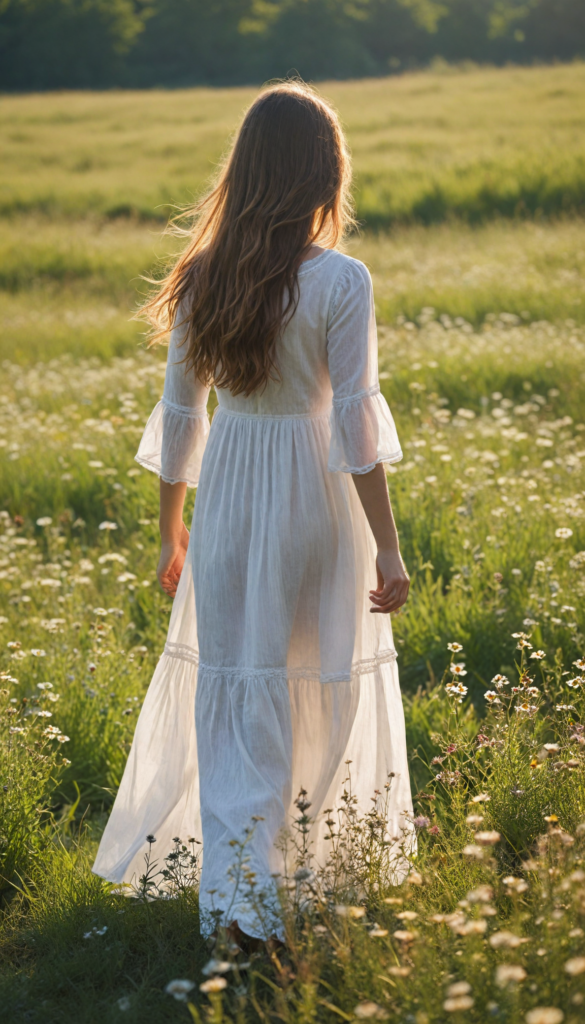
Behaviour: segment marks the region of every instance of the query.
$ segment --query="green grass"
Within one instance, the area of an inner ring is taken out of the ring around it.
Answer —
[[[475,223],[496,216],[556,215],[585,209],[585,144],[582,137],[585,112],[585,64],[549,68],[428,72],[361,82],[327,83],[319,88],[338,108],[346,126],[355,161],[358,216],[377,229],[401,222],[419,221],[426,224],[457,216]],[[1,98],[0,215],[36,212],[51,217],[65,215],[132,216],[165,221],[172,205],[188,203],[204,186],[254,93],[253,89],[194,90],[52,94]]]
[[[140,327],[129,318],[144,287],[141,280],[176,244],[160,234],[158,202],[180,202],[200,188],[251,92],[240,90],[27,96],[0,99],[4,146],[0,185],[0,363],[0,990],[3,1019],[31,1024],[116,1024],[120,1021],[338,1022],[388,1018],[404,1024],[533,1023],[525,1014],[543,1005],[563,1010],[565,1024],[580,1024],[585,1000],[584,974],[568,974],[564,965],[582,955],[585,906],[585,750],[583,683],[568,687],[585,652],[585,226],[579,219],[503,215],[530,212],[486,198],[485,181],[500,195],[546,177],[549,194],[577,195],[582,155],[583,66],[418,74],[398,79],[326,85],[348,124],[358,171],[358,205],[382,231],[350,239],[349,250],[373,269],[379,320],[381,384],[395,415],[406,456],[388,477],[412,587],[408,605],[395,620],[416,813],[424,817],[412,879],[397,890],[391,883],[383,815],[357,820],[344,807],[328,870],[292,887],[286,905],[289,950],[280,961],[254,960],[246,976],[230,973],[224,994],[199,992],[207,955],[199,935],[197,893],[188,887],[176,900],[124,900],[90,873],[93,856],[121,776],[140,707],[164,640],[170,604],[156,586],[157,481],[132,462],[144,422],[162,389],[165,350],[145,351]],[[462,643],[468,692],[459,706],[445,689],[452,641]],[[488,709],[485,695],[501,672],[521,691]],[[163,992],[173,977],[194,981],[190,1007]],[[479,829],[501,834],[492,851],[464,853]],[[519,662],[517,631],[546,653],[544,660]],[[528,941],[502,948],[491,937],[502,930]],[[515,965],[517,981],[502,982],[498,967]],[[494,890],[486,905],[475,896],[480,883]],[[48,721],[66,738],[62,743],[45,733]],[[449,208],[426,203],[439,189]],[[471,993],[449,993],[455,983],[469,984]],[[301,820],[297,853],[304,864]],[[528,694],[527,668],[538,692]],[[524,701],[538,710],[515,712]]]

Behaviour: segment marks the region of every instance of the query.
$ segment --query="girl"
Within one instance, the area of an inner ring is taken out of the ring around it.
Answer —
[[[332,109],[304,85],[289,83],[266,89],[249,109],[216,187],[199,203],[191,242],[144,311],[159,338],[172,326],[163,398],[149,418],[136,461],[160,475],[161,554],[156,575],[166,593],[175,598],[168,639],[145,700],[119,792],[93,870],[113,882],[130,882],[142,873],[148,833],[154,834],[161,859],[170,850],[173,837],[202,836],[204,854],[199,896],[204,930],[211,931],[213,916],[236,934],[266,938],[266,926],[229,876],[235,848],[253,819],[257,820],[247,850],[257,887],[269,893],[284,865],[275,841],[290,821],[294,800],[302,786],[312,802],[312,850],[318,863],[327,857],[325,809],[338,806],[351,758],[353,792],[364,811],[393,772],[389,809],[390,835],[399,835],[412,811],[401,699],[389,613],[405,603],[410,582],[401,558],[383,467],[402,458],[394,423],[378,384],[376,331],[371,280],[365,265],[336,249],[350,222],[350,162],[339,121]],[[182,520],[186,486],[199,487],[191,534]],[[219,403],[210,430],[206,407],[212,385]]]

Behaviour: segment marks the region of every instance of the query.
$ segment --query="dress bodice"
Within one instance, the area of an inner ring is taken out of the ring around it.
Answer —
[[[394,462],[401,458],[401,450],[391,413],[379,389],[377,358],[377,336],[371,276],[363,263],[334,250],[326,250],[317,257],[302,264],[298,273],[298,303],[277,344],[275,360],[279,376],[248,397],[232,395],[227,389],[217,389],[219,409],[229,414],[261,419],[320,417],[331,413],[331,437],[328,470],[365,474],[379,461]],[[185,327],[179,325],[171,333],[163,398],[151,415],[136,459],[171,483],[182,481],[196,487],[209,428],[206,406],[210,389],[200,383],[192,370],[185,372],[184,353]]]

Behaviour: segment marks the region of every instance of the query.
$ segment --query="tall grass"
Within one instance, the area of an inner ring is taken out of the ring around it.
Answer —
[[[371,227],[381,228],[404,222],[434,223],[455,216],[475,222],[495,217],[553,216],[583,210],[585,197],[585,148],[583,137],[585,69],[578,63],[568,66],[527,69],[473,69],[467,73],[430,71],[385,79],[323,84],[319,89],[337,105],[346,124],[355,161],[358,216]],[[91,215],[165,220],[173,204],[188,202],[203,187],[254,92],[249,89],[220,90],[196,89],[189,90],[6,97],[0,99],[0,124],[4,140],[0,190],[0,216],[37,212],[49,217]]]

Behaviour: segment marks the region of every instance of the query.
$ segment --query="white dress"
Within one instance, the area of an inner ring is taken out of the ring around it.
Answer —
[[[185,481],[198,489],[187,556],[172,612],[167,642],[144,702],[124,776],[97,855],[93,871],[114,882],[130,882],[143,872],[147,834],[155,835],[159,860],[170,850],[174,836],[204,840],[200,900],[203,919],[213,910],[224,911],[251,935],[263,932],[251,906],[231,890],[227,872],[235,859],[231,840],[240,841],[253,816],[259,816],[248,852],[259,888],[271,889],[283,859],[274,843],[295,810],[293,802],[303,786],[313,806],[312,850],[319,864],[328,857],[324,809],[338,807],[351,759],[352,789],[365,812],[392,772],[389,813],[390,834],[399,835],[412,813],[403,713],[390,617],[369,612],[368,590],[376,586],[375,544],[350,473],[367,473],[378,462],[396,463],[402,455],[392,416],[378,385],[376,329],[371,279],[363,263],[329,249],[299,268],[299,303],[277,346],[279,379],[247,399],[218,389],[218,406],[210,429],[206,407],[209,391],[183,370],[182,329],[172,331],[163,398],[149,418],[136,459],[169,482]]]

